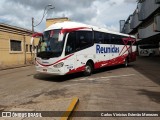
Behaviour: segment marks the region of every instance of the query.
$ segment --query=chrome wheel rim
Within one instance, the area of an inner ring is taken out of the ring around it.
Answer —
[[[90,66],[86,66],[85,68],[87,73],[91,73],[91,69]]]

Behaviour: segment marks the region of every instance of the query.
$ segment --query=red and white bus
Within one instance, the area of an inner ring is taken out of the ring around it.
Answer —
[[[65,21],[67,22],[57,23],[52,25],[45,30],[39,42],[37,54],[36,59],[36,70],[43,73],[57,75],[64,75],[79,72],[84,72],[85,75],[91,75],[94,69],[115,65],[124,64],[124,66],[128,66],[128,63],[136,60],[136,48],[135,41],[136,43],[135,37],[115,32],[112,32],[106,29],[93,26],[75,22]]]

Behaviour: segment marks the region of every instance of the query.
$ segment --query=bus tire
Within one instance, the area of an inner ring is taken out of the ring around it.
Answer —
[[[128,59],[126,58],[124,63],[124,67],[128,67]]]
[[[86,76],[90,76],[91,75],[93,71],[93,67],[91,63],[89,62],[85,65],[85,69],[84,74]]]

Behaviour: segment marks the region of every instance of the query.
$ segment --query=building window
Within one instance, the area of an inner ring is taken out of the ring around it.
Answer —
[[[22,51],[22,48],[21,41],[14,40],[10,40],[10,50],[13,51]]]
[[[32,52],[32,45],[30,45],[30,52]]]

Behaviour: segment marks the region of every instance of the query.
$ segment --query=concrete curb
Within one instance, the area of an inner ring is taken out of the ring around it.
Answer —
[[[68,120],[68,118],[69,118],[71,114],[74,110],[79,101],[80,100],[76,97],[74,97],[71,102],[68,108],[61,118],[60,120]]]
[[[3,70],[13,69],[18,68],[30,66],[34,65],[32,64],[28,64],[26,65],[15,66],[7,67],[2,68],[4,67],[1,68],[0,66],[0,71]]]

